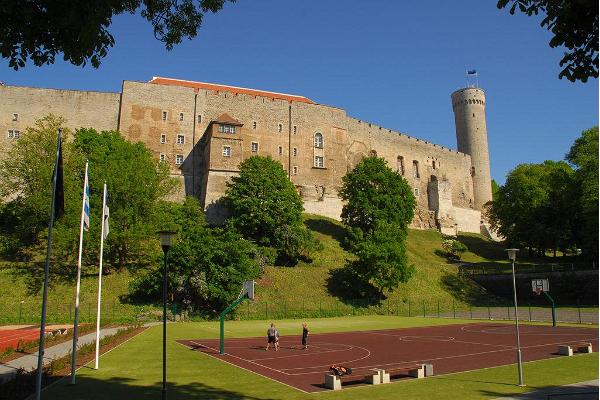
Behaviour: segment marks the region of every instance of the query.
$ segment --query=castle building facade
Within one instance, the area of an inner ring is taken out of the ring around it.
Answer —
[[[306,212],[339,219],[343,204],[337,195],[343,176],[366,156],[374,155],[384,158],[390,167],[398,171],[413,189],[418,204],[412,226],[416,228],[435,229],[452,234],[458,231],[483,233],[487,232],[481,213],[483,205],[491,199],[491,183],[485,112],[485,95],[482,89],[469,87],[454,92],[451,97],[455,120],[458,151],[441,146],[348,116],[344,109],[320,104],[301,96],[198,82],[156,77],[149,82],[123,81],[121,93],[109,93],[10,86],[0,85],[0,145],[6,151],[38,119],[51,113],[66,118],[69,128],[92,127],[98,130],[118,130],[129,140],[143,143],[154,152],[158,159],[169,164],[171,172],[181,183],[177,199],[189,194],[198,197],[205,208],[208,219],[217,222],[225,217],[217,201],[224,194],[228,180],[238,173],[239,162],[253,155],[269,156],[280,163],[303,198]]]

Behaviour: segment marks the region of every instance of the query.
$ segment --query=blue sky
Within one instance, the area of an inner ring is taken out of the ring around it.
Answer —
[[[584,84],[557,79],[563,50],[548,47],[551,34],[539,26],[540,18],[514,15],[496,8],[496,1],[352,1],[311,1],[239,0],[234,4],[228,3],[220,13],[207,15],[197,38],[182,43],[169,52],[153,36],[150,24],[138,16],[122,15],[115,18],[111,27],[116,43],[99,69],[75,67],[61,61],[45,67],[29,66],[15,73],[4,59],[0,61],[0,80],[12,85],[120,92],[122,80],[148,81],[153,76],[173,77],[303,95],[317,102],[343,108],[352,116],[451,148],[456,148],[450,93],[466,84],[465,69],[478,69],[480,87],[486,91],[488,135],[492,177],[503,184],[507,172],[520,163],[537,163],[547,159],[561,160],[581,131],[598,124],[598,81],[593,79]]]

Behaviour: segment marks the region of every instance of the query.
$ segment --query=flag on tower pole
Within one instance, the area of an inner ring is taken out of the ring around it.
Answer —
[[[100,331],[101,309],[102,274],[103,268],[103,254],[104,240],[107,236],[109,231],[109,216],[108,195],[106,182],[104,183],[103,196],[103,206],[101,236],[100,255],[98,288],[97,307],[96,339],[95,365],[94,369],[98,369],[99,359],[99,349]]]
[[[474,70],[467,70],[467,75],[477,75],[477,71],[473,69]]]
[[[79,250],[77,272],[76,290],[73,334],[71,376],[71,384],[75,384],[76,362],[78,335],[79,302],[80,297],[81,275],[82,254],[83,246],[83,232],[89,228],[89,194],[88,171],[88,162],[86,161],[82,205],[82,210],[80,227]]]
[[[41,321],[40,326],[40,335],[38,351],[37,373],[36,380],[36,400],[40,400],[41,396],[41,391],[45,342],[46,310],[49,275],[49,267],[52,237],[52,229],[55,220],[64,214],[64,193],[62,161],[62,129],[59,128],[57,132],[57,148],[54,168],[52,180],[52,196],[50,214],[48,226],[47,250],[45,263]]]

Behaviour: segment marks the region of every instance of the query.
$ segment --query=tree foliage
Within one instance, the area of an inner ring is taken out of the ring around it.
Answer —
[[[597,259],[598,255],[598,220],[599,216],[598,209],[599,199],[598,195],[599,191],[599,167],[598,154],[599,150],[598,133],[598,127],[594,127],[583,132],[579,138],[575,141],[565,158],[575,167],[574,182],[574,195],[576,199],[575,216],[576,222],[574,226],[576,239],[580,242],[586,256],[593,259]]]
[[[510,4],[509,13],[514,14],[517,10],[530,16],[540,14],[546,14],[540,25],[551,31],[554,35],[548,44],[553,48],[563,46],[569,50],[564,55],[560,62],[560,67],[564,67],[559,75],[560,80],[564,77],[573,82],[578,81],[586,82],[590,77],[598,78],[598,2],[589,0],[499,0],[496,5],[500,9],[505,8]]]
[[[373,157],[369,157],[364,159],[351,171],[344,176],[340,196],[346,202],[342,211],[342,220],[350,229],[350,251],[357,256],[357,260],[347,263],[352,275],[366,283],[374,285],[381,296],[384,290],[392,291],[402,282],[408,281],[415,268],[408,265],[405,244],[409,225],[414,215],[415,199],[407,182],[399,174],[388,167],[384,159]]]
[[[168,212],[180,226],[180,234],[168,254],[168,295],[171,302],[188,311],[199,311],[215,316],[238,297],[244,281],[257,278],[261,272],[257,258],[258,252],[256,246],[241,237],[238,233],[226,228],[210,228],[204,222],[201,208],[195,199],[189,197],[182,206],[173,205]],[[136,279],[130,287],[130,294],[134,300],[158,301],[162,298],[163,272],[163,263],[156,261],[157,267]]]
[[[278,228],[285,225],[294,226],[300,226],[303,208],[302,201],[294,186],[287,176],[280,163],[268,157],[252,156],[241,163],[239,167],[240,171],[238,176],[233,177],[227,188],[223,201],[230,213],[228,220],[243,236],[252,240],[260,245],[269,246],[275,245],[275,233]]]
[[[464,252],[468,250],[467,246],[459,241],[455,239],[451,238],[445,238],[442,243],[442,247],[445,252],[447,257],[452,260],[459,260]]]
[[[573,244],[572,231],[573,218],[572,207],[574,200],[572,196],[573,190],[573,169],[565,162],[546,161],[541,164],[521,164],[508,173],[505,185],[499,188],[497,199],[492,202],[490,213],[490,217],[492,224],[498,231],[512,245],[517,246],[522,245],[537,249],[541,256],[545,249],[567,249]]]
[[[42,0],[14,0],[0,3],[0,52],[3,58],[8,58],[10,66],[16,70],[24,67],[29,59],[37,66],[54,63],[56,56],[62,53],[64,60],[79,66],[90,62],[96,69],[115,42],[108,29],[114,16],[125,13],[133,14],[137,12],[152,25],[155,37],[165,43],[165,47],[170,50],[185,38],[190,39],[196,37],[204,16],[208,12],[215,13],[222,9],[226,1],[234,2],[234,0],[111,0],[100,2],[91,2],[83,0],[62,1]]]
[[[366,235],[372,234],[378,221],[384,221],[406,229],[414,217],[414,210],[416,203],[414,196],[410,187],[401,175],[387,166],[385,160],[375,157],[369,157],[364,159],[351,171],[342,178],[342,187],[340,191],[340,196],[346,203],[343,208],[341,216],[343,223],[350,227],[359,229]]]

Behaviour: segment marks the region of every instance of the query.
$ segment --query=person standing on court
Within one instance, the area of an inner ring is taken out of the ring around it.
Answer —
[[[267,331],[267,343],[266,350],[268,350],[270,346],[271,342],[272,343],[276,351],[278,350],[278,332],[276,328],[275,327],[274,323],[271,323],[270,326]]]
[[[307,343],[308,339],[309,331],[307,327],[307,323],[305,321],[302,326],[303,326],[302,337],[302,342],[303,350],[307,350],[308,349],[308,345]]]

